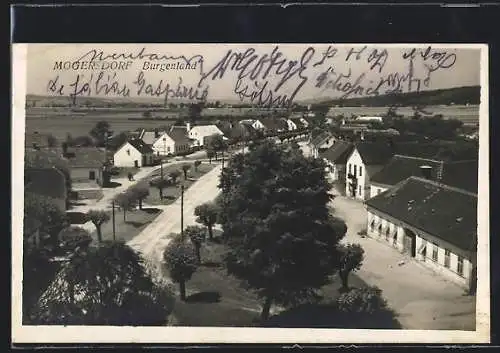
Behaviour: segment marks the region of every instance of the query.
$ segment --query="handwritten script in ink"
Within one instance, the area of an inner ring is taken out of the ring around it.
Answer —
[[[437,71],[452,70],[458,59],[456,52],[452,50],[429,47],[395,49],[378,46],[336,46],[332,45],[304,46],[301,50],[287,51],[285,46],[273,45],[263,50],[251,46],[241,49],[230,47],[222,52],[211,52],[206,55],[173,55],[149,52],[145,47],[133,52],[107,53],[103,50],[93,49],[68,62],[56,62],[53,70],[58,72],[47,82],[47,92],[52,95],[67,96],[75,103],[78,97],[93,96],[122,97],[147,97],[162,98],[165,105],[170,100],[181,99],[203,101],[217,96],[234,97],[243,102],[263,106],[286,107],[305,95],[312,99],[317,95],[343,99],[392,93],[417,92],[432,87],[433,76]],[[175,78],[171,75],[167,77],[166,72],[175,70]]]

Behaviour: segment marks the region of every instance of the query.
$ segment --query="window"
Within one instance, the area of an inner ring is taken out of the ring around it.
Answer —
[[[126,151],[129,156],[130,154],[130,149],[127,149]]]
[[[459,256],[458,255],[457,264],[457,273],[461,276],[463,276],[463,273],[464,261],[463,257]]]
[[[377,189],[377,195],[381,193],[381,189],[379,189],[381,188]]]
[[[349,164],[348,167],[348,173],[351,174],[351,164]]]
[[[432,242],[433,245],[432,258],[433,261],[437,262],[438,258],[438,247],[437,243]]]
[[[357,165],[354,165],[354,175],[356,178],[357,174]]]
[[[89,179],[91,180],[95,180],[95,171],[89,171]]]
[[[382,229],[382,224],[380,223],[378,227],[378,231],[381,235]]]
[[[359,195],[362,195],[362,187],[363,186],[359,185]]]
[[[386,237],[386,241],[389,241],[390,235],[390,229],[389,224],[386,229],[385,235]]]
[[[359,169],[359,175],[361,178],[362,174],[362,166],[360,166]]]
[[[445,253],[444,266],[447,268],[451,267],[450,266],[450,250],[446,249],[445,248]]]
[[[427,245],[427,241],[426,240],[422,240],[422,245],[420,247],[418,252],[425,258],[426,254]]]
[[[372,232],[374,229],[375,223],[375,219],[372,219],[371,223],[370,224],[370,228]]]
[[[393,245],[397,245],[397,229],[394,229],[393,236]]]

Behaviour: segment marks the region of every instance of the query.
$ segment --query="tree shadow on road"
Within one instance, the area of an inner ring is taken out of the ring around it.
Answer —
[[[220,302],[221,294],[217,291],[202,291],[204,292],[199,292],[191,295],[186,298],[186,302],[189,303],[216,303]]]
[[[136,228],[139,228],[147,224],[151,223],[151,221],[140,222],[134,221],[125,221],[125,224],[130,225]]]
[[[148,214],[156,214],[162,211],[158,208],[152,207],[147,207],[149,208],[144,207],[143,209],[142,207],[142,211]]]
[[[116,188],[120,186],[122,186],[122,184],[117,182],[111,181],[109,182],[105,185],[102,187],[108,189],[112,188]]]
[[[387,310],[373,314],[361,313],[348,313],[340,311],[335,304],[320,304],[304,304],[288,310],[273,316],[266,322],[261,325],[264,327],[300,328],[333,328],[356,329],[402,329],[401,325],[396,318],[394,312]]]

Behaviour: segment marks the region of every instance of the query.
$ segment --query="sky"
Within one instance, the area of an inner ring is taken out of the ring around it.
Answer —
[[[29,44],[27,54],[27,93],[43,95],[70,95],[147,97],[162,98],[167,95],[169,99],[186,96],[190,92],[197,97],[205,96],[208,100],[234,100],[253,101],[291,98],[295,101],[342,97],[346,98],[366,96],[399,88],[402,92],[480,85],[480,49],[437,44],[429,45],[295,44],[102,44]],[[100,52],[107,58],[102,61],[95,55],[93,62],[102,65],[112,65],[110,55],[124,53],[136,57],[132,59],[120,57],[116,61],[123,61],[122,69],[97,67],[92,70],[58,68],[56,62],[90,61],[93,55]],[[163,71],[151,69],[151,64],[170,64],[173,68]],[[179,69],[176,63],[185,64],[187,60],[197,65],[194,69]],[[236,53],[247,56],[235,64]],[[157,59],[162,56],[177,57],[182,59]],[[157,58],[148,59],[145,54],[157,54]],[[269,57],[273,57],[274,50],[275,65],[270,65]],[[141,51],[144,58],[136,58]],[[164,92],[167,85],[172,90]],[[96,80],[101,71],[101,80]],[[224,66],[226,70],[216,70]],[[257,74],[250,78],[252,72]],[[413,84],[408,84],[410,78]]]

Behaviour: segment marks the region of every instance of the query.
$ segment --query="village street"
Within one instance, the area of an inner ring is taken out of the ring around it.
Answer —
[[[365,251],[365,259],[361,268],[356,274],[369,285],[375,285],[383,290],[383,296],[387,299],[389,306],[398,313],[398,319],[405,329],[438,329],[475,330],[475,297],[463,296],[464,290],[453,283],[436,274],[422,264],[397,251],[391,247],[371,238],[363,238],[357,234],[361,229],[366,229],[366,211],[363,203],[342,196],[335,192],[331,193],[336,194],[335,198],[331,203],[333,213],[343,219],[349,227],[344,242],[359,243]],[[401,265],[397,265],[401,262],[405,263]]]
[[[173,233],[180,233],[181,229],[181,200],[180,198],[173,203],[163,208],[163,212],[145,229],[138,235],[128,242],[128,245],[140,252],[143,256],[145,260],[161,269],[162,257],[163,251],[171,239],[170,235]],[[203,176],[186,191],[184,195],[184,225],[184,230],[187,226],[196,224],[195,220],[194,211],[195,207],[203,203],[211,201],[217,196],[220,191],[217,187],[221,170],[221,166],[219,165]]]

